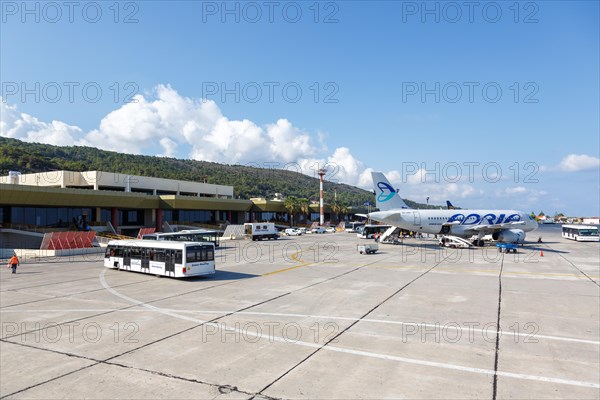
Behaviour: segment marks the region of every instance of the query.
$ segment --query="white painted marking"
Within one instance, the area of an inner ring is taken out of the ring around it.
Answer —
[[[355,355],[401,362],[406,363],[474,373],[488,375],[494,375],[494,370],[462,366],[453,364],[436,362],[382,354],[333,346],[325,346],[321,344],[299,341],[291,341],[286,338],[239,329],[233,328],[224,328],[223,324],[211,323],[201,320],[184,316],[150,305],[129,297],[118,292],[110,287],[104,278],[105,270],[100,273],[100,281],[103,287],[116,296],[154,311],[177,318],[201,324],[211,325],[227,331],[252,336],[256,338],[283,343],[292,344],[313,348],[320,348],[324,350]],[[536,381],[600,389],[600,384],[592,382],[578,381],[557,378],[538,376],[507,372],[497,371],[496,375],[519,379]]]
[[[237,312],[233,310],[190,310],[159,308],[148,305],[148,308],[154,311],[159,310],[164,313],[172,313],[179,316],[182,314],[230,314],[278,317],[302,318],[303,319],[308,318],[326,320],[341,320],[354,322],[359,318],[335,316],[328,316],[305,314],[278,313],[268,312],[255,312],[247,311]],[[489,335],[489,337],[495,337],[496,331],[491,324],[489,330],[465,327],[466,328],[458,327],[449,323],[443,324],[419,323],[387,320],[371,319],[362,319],[360,323],[375,323],[439,329],[464,333],[464,331],[481,334]],[[546,335],[522,333],[518,333],[511,331],[500,330],[500,335],[506,335],[510,337],[521,337],[532,340],[541,339],[580,343],[600,346],[600,341],[567,337],[551,335]],[[7,313],[36,313],[67,312],[146,312],[148,310],[140,309],[126,309],[122,310],[116,309],[38,309],[34,310],[16,309],[12,308],[8,310],[0,310],[0,314]],[[120,294],[118,296],[130,302],[135,300]],[[143,305],[141,301],[135,304]]]

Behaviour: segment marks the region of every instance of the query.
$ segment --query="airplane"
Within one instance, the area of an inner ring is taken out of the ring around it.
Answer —
[[[453,205],[452,204],[449,200],[446,201],[447,207],[447,209],[450,210],[454,210],[456,207]]]
[[[371,172],[376,198],[376,206],[379,211],[369,213],[368,217],[376,221],[391,225],[412,231],[432,234],[451,235],[466,238],[478,236],[472,243],[476,246],[484,246],[484,235],[491,235],[494,240],[505,243],[523,243],[527,232],[532,231],[538,228],[538,223],[527,213],[514,210],[473,210],[463,209],[459,210],[451,209],[444,210],[426,209],[412,209],[402,200],[397,190],[393,188],[383,173],[379,172]]]

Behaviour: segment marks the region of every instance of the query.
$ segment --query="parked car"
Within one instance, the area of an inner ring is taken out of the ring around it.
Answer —
[[[284,231],[286,235],[291,236],[297,236],[302,235],[302,232],[296,228],[288,228]]]
[[[321,226],[320,226],[313,228],[311,231],[312,233],[321,234],[326,232],[326,228]]]
[[[337,232],[336,231],[336,228],[334,227],[330,227],[332,226],[326,228],[326,232],[333,233]]]

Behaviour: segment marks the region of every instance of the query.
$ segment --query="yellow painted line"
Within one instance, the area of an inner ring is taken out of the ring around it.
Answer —
[[[267,276],[276,274],[296,269],[305,266],[309,265],[314,263],[303,262],[301,259],[300,260],[297,256],[298,253],[294,253],[289,257],[302,264],[294,266],[274,271],[263,274],[260,276]]]
[[[292,270],[302,267],[309,264],[302,264],[300,265],[299,265],[282,269],[266,273],[261,275],[262,276],[267,276],[276,274]]]

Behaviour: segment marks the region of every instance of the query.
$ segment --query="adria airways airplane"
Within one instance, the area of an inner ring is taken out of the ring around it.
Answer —
[[[422,209],[412,209],[406,205],[397,192],[381,172],[372,172],[372,176],[376,199],[376,205],[379,211],[368,214],[371,219],[407,230],[435,234],[452,235],[467,238],[476,235],[477,239],[473,243],[474,245],[483,246],[483,236],[492,235],[493,239],[500,242],[513,243],[523,243],[527,232],[535,230],[538,226],[537,222],[526,213],[513,210],[460,210],[450,209],[446,210]]]

